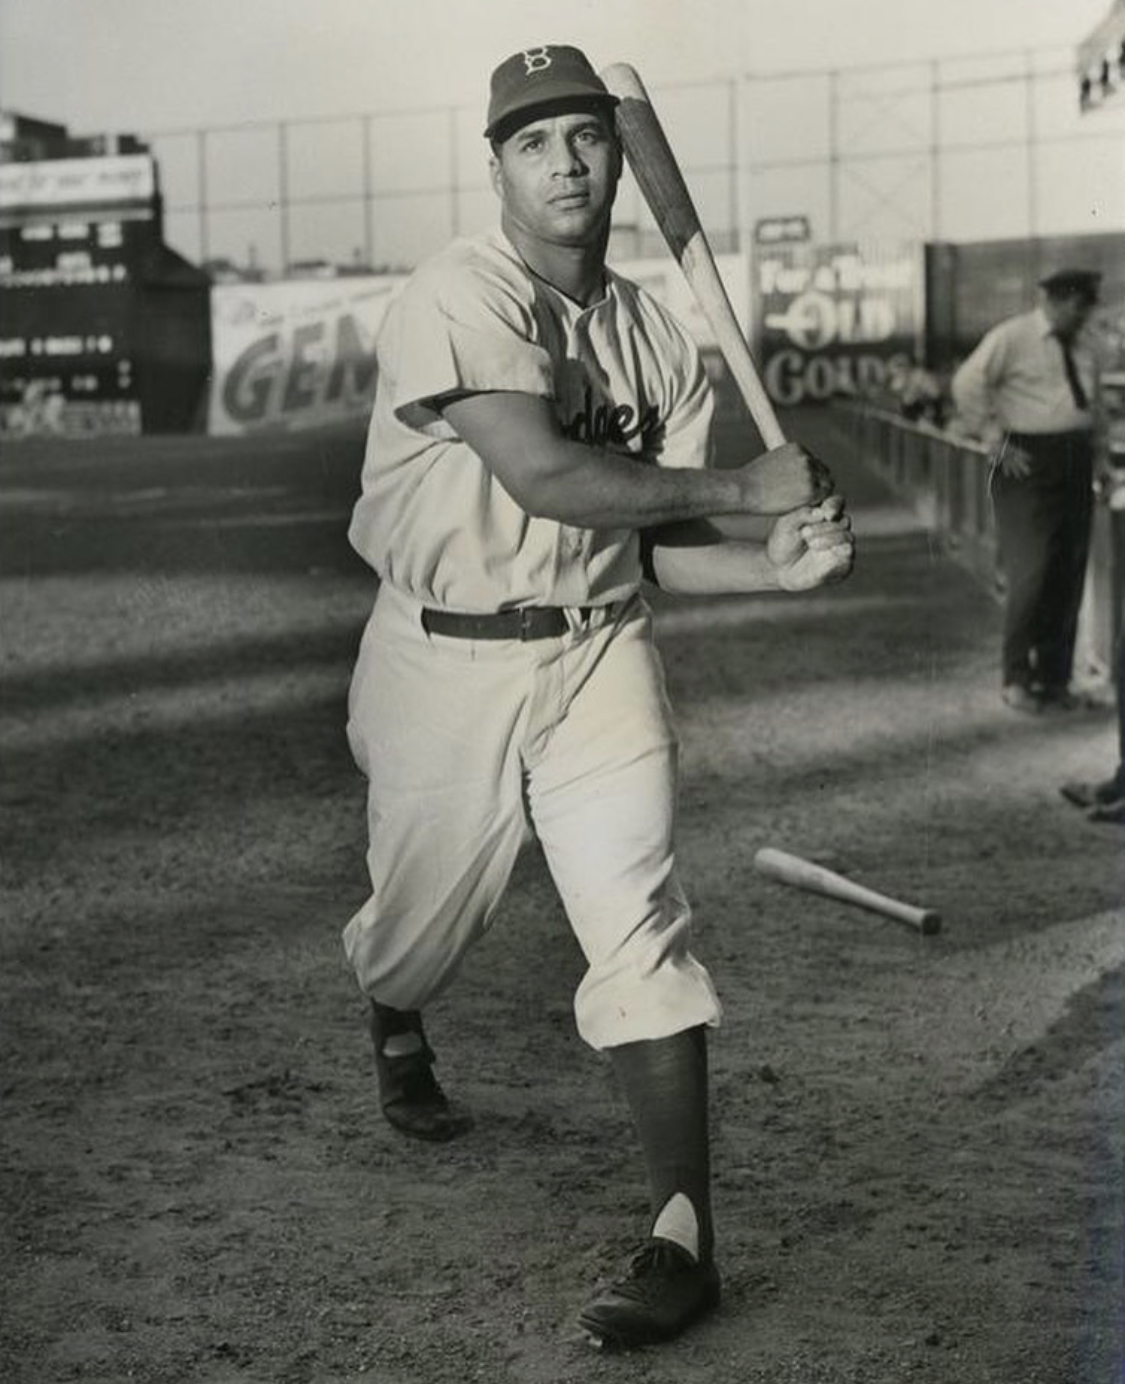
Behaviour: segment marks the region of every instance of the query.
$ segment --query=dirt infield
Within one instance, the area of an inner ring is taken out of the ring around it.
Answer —
[[[570,1004],[581,961],[537,855],[522,861],[500,919],[430,1023],[444,1082],[476,1110],[476,1132],[450,1149],[408,1145],[378,1119],[359,997],[340,953],[338,931],[364,895],[363,786],[342,738],[346,681],[373,584],[343,543],[361,441],[353,434],[228,443],[184,439],[6,446],[0,461],[0,654],[2,658],[2,1192],[5,1268],[0,1306],[0,1379],[10,1384],[87,1380],[217,1384],[909,1384],[1121,1384],[1124,885],[1122,829],[1090,824],[1056,792],[1065,777],[1102,774],[1116,754],[1109,709],[1016,721],[996,697],[997,606],[810,416],[794,427],[833,460],[854,512],[861,557],[851,582],[811,597],[659,602],[657,627],[684,739],[680,858],[727,1018],[713,1045],[716,1206],[726,1293],[719,1315],[671,1346],[621,1357],[597,1355],[574,1339],[574,1314],[597,1280],[617,1271],[644,1226],[645,1190],[633,1138],[605,1064],[575,1037]],[[763,880],[751,861],[766,843],[820,857],[872,887],[941,908],[947,923],[936,937]]]

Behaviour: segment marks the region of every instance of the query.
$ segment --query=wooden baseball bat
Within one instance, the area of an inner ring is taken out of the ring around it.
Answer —
[[[867,909],[905,923],[926,935],[937,933],[941,927],[941,915],[935,910],[917,907],[865,887],[825,867],[783,850],[766,846],[756,852],[754,863],[759,872],[778,881]]]
[[[767,448],[779,447],[786,441],[719,273],[682,172],[637,71],[630,64],[618,63],[605,68],[600,75],[610,93],[618,98],[617,125],[628,164],[664,239],[682,271],[714,333],[723,356]]]

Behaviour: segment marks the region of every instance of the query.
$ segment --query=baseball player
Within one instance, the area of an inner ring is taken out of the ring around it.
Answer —
[[[849,521],[826,468],[793,443],[730,470],[708,469],[713,397],[696,346],[663,308],[603,262],[622,159],[609,95],[582,52],[569,46],[542,46],[513,55],[493,72],[486,134],[502,221],[494,232],[456,242],[416,271],[389,309],[377,345],[379,380],[350,540],[381,578],[351,683],[348,734],[368,783],[370,896],[344,930],[345,948],[368,1004],[381,1106],[392,1126],[412,1137],[442,1141],[464,1133],[472,1119],[438,1084],[420,1013],[452,980],[467,950],[488,926],[522,843],[535,832],[588,966],[574,1000],[577,1030],[589,1046],[609,1053],[636,1123],[650,1185],[652,1232],[624,1278],[583,1310],[580,1323],[600,1343],[627,1346],[673,1336],[719,1300],[710,1209],[705,1030],[721,1017],[711,978],[690,950],[690,909],[675,872],[672,842],[677,743],[642,587],[645,577],[673,591],[805,590],[846,576],[854,559]],[[765,544],[726,540],[707,517],[751,513],[779,515]]]

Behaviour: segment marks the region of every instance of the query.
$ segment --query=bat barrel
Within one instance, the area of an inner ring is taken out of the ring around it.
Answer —
[[[786,440],[716,266],[714,257],[678,162],[638,73],[628,64],[620,63],[604,68],[600,75],[608,91],[619,99],[615,117],[626,159],[664,240],[683,273],[713,331],[720,350],[765,445],[775,449]]]

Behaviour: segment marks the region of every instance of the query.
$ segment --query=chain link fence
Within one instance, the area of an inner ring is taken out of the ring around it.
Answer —
[[[746,245],[758,218],[805,214],[817,239],[969,240],[1125,229],[1125,108],[1081,111],[1072,54],[1064,50],[1036,50],[857,68],[760,74],[653,87],[655,101],[717,250]],[[408,268],[455,236],[484,228],[496,214],[479,108],[451,105],[147,132],[160,165],[169,241],[191,260],[255,274],[324,273]],[[632,257],[660,248],[654,228],[635,186],[627,176],[615,213],[615,252]]]

